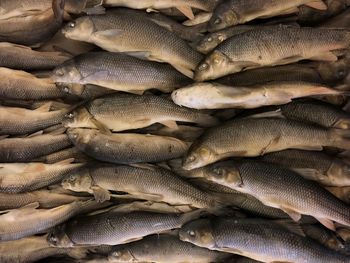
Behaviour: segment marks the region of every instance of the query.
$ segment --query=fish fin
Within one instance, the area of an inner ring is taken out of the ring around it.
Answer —
[[[116,36],[121,36],[124,31],[119,29],[109,29],[111,30],[98,31],[93,33],[92,36],[100,39],[111,40],[111,38],[118,37]]]
[[[43,133],[43,130],[39,130],[41,131],[38,131],[34,133],[30,134],[25,137],[29,138],[34,137],[40,135],[44,134]]]
[[[128,239],[118,244],[124,244],[133,242],[138,241],[143,239],[143,237],[138,237],[134,238]]]
[[[333,128],[334,129],[330,129],[330,139],[332,143],[331,145],[326,145],[340,148],[341,149],[345,149],[350,150],[350,130]]]
[[[40,206],[39,202],[35,202],[28,204],[22,207],[15,209],[9,210],[9,212],[4,215],[11,218],[14,220],[15,220],[19,217],[24,217],[30,215]]]
[[[75,158],[67,158],[69,159],[62,160],[55,163],[53,164],[63,165],[67,165],[73,163],[75,160]]]
[[[145,169],[149,170],[154,171],[156,170],[156,166],[146,163],[139,163],[135,164],[129,164],[129,166],[138,168]]]
[[[192,8],[189,6],[184,5],[182,6],[176,6],[177,9],[188,18],[191,20],[193,20],[195,17],[193,13]]]
[[[297,223],[287,219],[283,219],[279,220],[275,220],[273,221],[287,229],[291,232],[297,234],[297,235],[305,237],[305,234],[301,226]]]
[[[266,153],[268,153],[270,148],[277,144],[278,144],[279,140],[280,140],[281,136],[277,136],[277,137],[270,141],[267,146],[262,149],[260,153],[261,156],[265,154]]]
[[[250,115],[244,118],[285,118],[285,117],[282,112],[281,109],[278,109],[274,111],[271,111]]]
[[[145,91],[143,90],[129,90],[126,92],[138,95],[143,95]]]
[[[106,13],[106,9],[102,6],[101,5],[99,6],[92,7],[86,8],[82,11],[88,15],[102,15]]]
[[[292,170],[300,174],[304,177],[308,179],[313,179],[311,180],[319,179],[320,175],[320,174],[316,169],[308,168],[293,168]]]
[[[48,102],[46,103],[39,107],[40,108],[35,109],[35,111],[40,112],[49,112],[52,104],[52,102]]]
[[[183,224],[194,220],[199,218],[204,215],[208,214],[208,213],[207,209],[203,208],[204,209],[198,209],[185,213],[180,216],[181,217],[181,221]],[[215,207],[214,209],[216,209]]]
[[[20,208],[17,208],[21,210],[24,209],[35,209],[39,207],[40,206],[39,202],[34,202],[29,204],[28,204]]]
[[[1,140],[5,139],[10,136],[8,135],[1,135],[0,137],[0,141]]]
[[[314,2],[306,3],[305,5],[314,9],[321,10],[327,10],[328,8],[328,6],[322,1],[312,1]]]
[[[297,149],[311,151],[322,151],[323,149],[323,147],[321,146],[312,146],[300,145],[302,146],[298,145],[300,146],[294,147]]]
[[[132,52],[123,52],[123,53],[133,57],[135,57],[139,59],[146,60],[155,60],[159,61],[158,60],[154,58],[150,58],[152,57],[150,52],[146,51],[134,51]],[[160,61],[158,62],[162,62],[164,61]]]
[[[59,128],[55,130],[49,132],[48,134],[53,135],[60,135],[66,132],[67,128],[63,127]]]
[[[162,195],[147,193],[137,192],[135,193],[130,193],[135,196],[136,196],[141,199],[153,201],[161,201],[163,200],[163,196]]]
[[[281,207],[281,211],[282,210],[287,214],[294,220],[292,221],[298,222],[301,218],[301,214],[295,211],[288,208]]]
[[[0,43],[1,47],[6,47],[10,48],[14,47],[23,49],[24,50],[32,50],[32,48],[30,47],[17,44],[7,42],[3,42],[1,44]],[[25,72],[25,73],[30,74],[26,72]],[[0,9],[1,11],[1,6]],[[21,71],[23,72],[25,71]]]
[[[172,25],[170,25],[167,23],[163,21],[155,20],[157,19],[150,18],[150,20],[159,26],[160,26],[166,29],[171,32],[173,32],[173,30],[171,26]]]
[[[334,224],[331,220],[325,218],[321,218],[315,217],[319,222],[327,228],[333,231],[336,231],[336,228]]]
[[[171,64],[175,69],[181,73],[189,78],[193,79],[194,77],[194,72],[191,70],[179,65],[173,64]]]
[[[175,130],[178,130],[179,128],[176,122],[177,121],[170,120],[165,121],[159,122],[165,126]]]
[[[240,255],[244,255],[244,253],[243,252],[239,250],[234,248],[224,247],[220,247],[220,249],[219,250],[223,252],[236,254]]]
[[[282,64],[289,64],[294,63],[303,59],[305,59],[301,56],[289,56],[291,57],[287,57],[280,60],[279,63],[271,65],[274,66]]]
[[[91,115],[90,119],[93,124],[100,130],[100,132],[106,135],[112,135],[112,133],[107,126],[102,123],[101,122],[97,120]]]
[[[310,59],[318,61],[335,62],[338,60],[338,57],[332,53],[330,52],[324,52],[326,53],[317,54],[319,55],[310,58]]]
[[[45,171],[46,168],[44,164],[40,163],[34,163],[36,164],[29,165],[23,172],[27,173],[34,172],[41,172]]]
[[[93,190],[93,194],[94,196],[96,201],[101,203],[111,199],[110,193],[109,191],[100,187],[96,185],[95,185],[91,187],[92,192]]]

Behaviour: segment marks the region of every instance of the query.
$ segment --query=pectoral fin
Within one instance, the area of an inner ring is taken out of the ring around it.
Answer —
[[[176,122],[177,121],[170,120],[165,121],[159,122],[165,126],[175,130],[178,130],[179,128]]]
[[[334,224],[331,220],[324,218],[319,218],[315,217],[319,222],[327,228],[333,231],[336,231],[336,228]]]
[[[322,1],[313,1],[315,2],[311,2],[306,4],[305,5],[310,7],[314,9],[321,10],[327,10],[328,8],[328,6]]]
[[[334,62],[336,62],[338,59],[338,57],[332,53],[330,52],[325,52],[327,53],[323,53],[313,57],[311,57],[311,59],[319,61]]]
[[[189,6],[177,6],[176,8],[188,18],[192,20],[195,18],[195,17],[193,13],[192,8]]]
[[[179,65],[171,64],[173,67],[181,73],[189,78],[193,79],[194,78],[194,74],[192,70],[189,69]]]
[[[98,31],[93,33],[93,37],[100,39],[108,40],[112,40],[113,38],[120,37],[123,33],[125,31],[118,29],[109,29],[111,30]]]
[[[97,202],[101,202],[101,203],[105,201],[110,200],[111,197],[109,191],[98,186],[92,186],[91,189],[93,192],[93,194]]]
[[[301,218],[301,214],[288,208],[281,207],[281,209],[293,219],[293,221],[298,222]]]

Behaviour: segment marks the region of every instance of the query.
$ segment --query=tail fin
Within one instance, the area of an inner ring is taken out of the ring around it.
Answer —
[[[341,149],[350,150],[350,130],[333,128],[329,130],[329,134],[330,140],[329,145],[324,145],[327,146],[331,146],[336,147]]]

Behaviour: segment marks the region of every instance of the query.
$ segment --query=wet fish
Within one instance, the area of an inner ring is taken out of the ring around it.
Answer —
[[[331,230],[335,230],[334,222],[349,226],[350,222],[350,208],[344,203],[338,199],[314,182],[305,179],[298,174],[290,170],[277,166],[260,162],[246,161],[248,162],[227,162],[225,167],[222,165],[218,167],[213,167],[211,175],[207,179],[229,187],[233,189],[253,196],[261,201],[265,205],[281,209],[291,217],[294,221],[299,221],[302,215],[309,215],[315,218],[321,223]],[[265,189],[274,189],[272,191]]]
[[[187,262],[199,263],[220,262],[229,257],[229,254],[213,251],[203,248],[198,247],[186,242],[180,241],[178,237],[167,235],[159,235],[147,237],[142,240],[128,244],[114,247],[113,251],[109,255],[108,260],[111,262],[155,262],[159,263],[172,262],[176,263]]]
[[[59,90],[56,86],[54,82],[49,78],[38,78],[31,74],[23,71],[8,69],[9,68],[0,67],[0,97],[3,99],[20,99],[27,100],[38,99],[36,100],[47,99],[60,98],[64,96],[64,93]]]
[[[168,127],[175,128],[177,127],[176,121],[197,123],[202,126],[211,126],[218,123],[217,119],[207,114],[178,106],[171,101],[159,96],[151,95],[145,95],[141,96],[132,94],[122,93],[116,93],[116,94],[105,96],[94,100],[88,103],[73,113],[68,116],[64,123],[66,127],[77,128],[75,127],[96,128],[100,125],[115,132],[120,131],[142,128],[149,126],[155,123],[161,123]]]
[[[213,15],[209,23],[208,28],[209,31],[215,31],[239,24],[243,24],[258,18],[264,18],[294,13],[298,12],[298,7],[302,5],[306,5],[316,9],[324,10],[328,9],[327,8],[323,1],[307,0],[288,1],[288,0],[277,1],[271,0],[258,0],[260,1],[252,0],[231,0],[227,1],[224,1],[218,4],[214,11]]]
[[[67,133],[70,139],[76,147],[87,155],[101,161],[124,164],[146,162],[159,162],[180,157],[187,151],[188,145],[184,142],[175,138],[163,136],[145,135],[128,133],[107,135],[92,129],[78,129],[69,129]]]
[[[8,107],[0,106],[0,135],[17,135],[30,134],[61,123],[67,113],[71,111],[70,109],[65,109],[54,111],[49,111],[50,107],[50,103],[48,103],[35,110],[30,110],[21,108],[13,107]]]
[[[70,58],[70,56],[61,52],[41,52],[33,50],[30,48],[25,46],[4,42],[0,42],[0,66],[14,69],[25,70],[37,70],[50,69],[55,67],[59,65]]]
[[[91,201],[79,201],[57,207],[50,209],[36,209],[39,207],[39,203],[35,202],[14,210],[10,210],[6,213],[0,215],[0,241],[6,241],[15,240],[33,235],[47,230],[55,226],[84,211],[94,210],[98,208],[98,204],[90,200]]]
[[[63,19],[64,8],[65,0],[52,0],[52,7],[47,10],[43,12],[37,12],[24,16],[15,16],[8,19],[0,19],[0,42],[8,42],[25,45],[33,46],[41,43],[53,36],[57,32],[61,26]],[[30,1],[26,1],[27,3]]]
[[[6,138],[0,140],[0,162],[23,162],[32,160],[38,157],[52,153],[60,150],[66,148],[72,144],[67,135],[65,134],[45,134],[31,137],[19,138]]]
[[[46,239],[46,235],[42,236],[34,236],[12,241],[2,242],[0,244],[0,261],[3,263],[24,263],[35,262],[38,260],[46,258],[50,256],[66,255],[73,258],[78,259],[85,258],[88,252],[88,248],[58,248],[50,246]]]
[[[160,202],[164,202],[175,205],[187,205],[198,208],[213,207],[216,203],[215,197],[212,197],[203,191],[199,190],[170,171],[156,166],[147,165],[139,167],[107,165],[109,166],[99,166],[86,169],[82,172],[73,173],[67,178],[62,181],[62,186],[66,189],[79,192],[86,192],[94,194],[96,200],[100,202],[110,199],[110,191],[119,191],[138,196],[143,199]]]
[[[128,9],[107,10],[106,15],[81,17],[74,21],[68,23],[63,29],[63,34],[68,38],[93,43],[110,52],[125,52],[136,57],[155,61],[166,62],[172,65],[181,72],[189,77],[193,77],[193,72],[203,56],[193,49],[182,39],[175,34],[167,30],[146,18],[138,15],[138,13]],[[140,41],[134,41],[136,37]]]
[[[194,244],[198,246],[220,251],[228,252],[245,256],[257,260],[261,260],[264,262],[289,262],[302,263],[306,262],[313,263],[318,263],[335,262],[344,263],[348,261],[348,257],[337,253],[318,244],[312,240],[302,236],[297,226],[286,223],[278,223],[271,221],[259,219],[216,218],[215,220],[205,219],[199,219],[184,225],[179,232],[180,239]]]
[[[327,154],[323,152],[318,152],[298,150],[286,150],[267,154],[259,158],[262,161],[284,166],[289,168],[297,172],[307,179],[316,181],[323,185],[330,186],[350,186],[350,166],[343,160]]]
[[[65,225],[58,227],[48,235],[48,240],[51,245],[61,247],[70,247],[82,245],[115,245],[127,243],[142,239],[145,236],[173,229],[179,228],[185,223],[199,216],[199,212],[195,211],[187,213],[177,214],[158,213],[137,211],[139,212],[121,213],[111,211],[90,216],[81,217],[70,220]]]
[[[172,99],[177,105],[197,109],[215,109],[238,108],[248,109],[271,105],[279,105],[288,103],[296,98],[321,95],[338,95],[344,92],[325,86],[325,85],[302,82],[290,81],[292,82],[273,82],[252,86],[228,86],[216,83],[207,83],[209,82],[198,83],[182,88],[176,90],[172,92]]]
[[[339,199],[350,205],[350,187],[327,187],[325,188]]]
[[[89,197],[82,197],[56,192],[53,190],[39,190],[30,192],[22,193],[18,193],[14,194],[0,193],[0,210],[15,209],[27,205],[31,203],[38,202],[41,208],[52,208],[66,204],[71,203],[75,201],[92,199]]]
[[[191,147],[184,161],[184,168],[189,170],[207,165],[221,159],[235,156],[248,157],[253,157],[263,155],[267,153],[290,149],[322,150],[322,146],[329,146],[343,148],[349,148],[348,131],[340,129],[333,129],[315,126],[297,121],[279,118],[257,118],[251,117],[247,118],[236,119],[223,125],[215,127],[206,131]]]
[[[0,163],[0,191],[6,193],[18,193],[27,192],[43,188],[49,185],[54,184],[59,182],[69,174],[75,171],[83,165],[81,164],[72,164],[73,159],[68,159],[54,164],[34,163]]]
[[[151,89],[158,89],[164,92],[171,92],[174,88],[182,86],[190,83],[190,79],[186,77],[168,65],[155,62],[142,60],[119,53],[101,52],[90,52],[78,56],[64,63],[53,71],[53,79],[57,82],[67,84],[92,84],[116,90],[137,93],[142,93],[146,90]],[[136,75],[135,72],[141,73]]]
[[[350,33],[345,30],[306,28],[300,28],[292,26],[280,26],[261,28],[243,33],[232,37],[223,42],[198,65],[195,74],[195,80],[200,81],[215,79],[230,74],[235,73],[249,69],[258,68],[266,66],[272,66],[288,64],[307,59],[319,61],[337,61],[337,56],[331,52],[346,49],[350,46]]]

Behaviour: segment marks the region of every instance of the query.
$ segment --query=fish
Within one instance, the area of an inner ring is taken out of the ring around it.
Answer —
[[[64,8],[65,0],[52,0],[52,7],[47,10],[43,12],[37,12],[23,16],[16,16],[6,19],[0,19],[0,42],[9,42],[17,44],[32,46],[39,45],[54,35],[59,29],[63,21]],[[26,1],[27,3],[30,1]]]
[[[247,22],[260,18],[264,18],[282,15],[291,14],[298,12],[298,7],[303,5],[311,7],[315,9],[324,10],[328,8],[323,1],[313,0],[299,0],[291,2],[292,1],[284,0],[280,1],[268,0],[231,0],[227,1],[223,1],[217,5],[209,22],[208,29],[211,32],[240,24],[244,24]]]
[[[340,129],[320,127],[314,125],[292,120],[280,118],[262,118],[251,116],[246,118],[239,118],[222,125],[209,129],[196,141],[191,146],[183,162],[183,167],[189,170],[201,167],[225,158],[232,157],[255,157],[263,155],[267,153],[290,149],[313,150],[322,150],[322,146],[329,146],[341,148],[349,148],[348,131]]]
[[[84,245],[117,245],[136,241],[141,239],[145,236],[163,232],[173,229],[179,228],[185,223],[196,218],[200,215],[201,209],[186,213],[171,213],[173,214],[137,211],[125,213],[110,211],[93,215],[75,218],[66,222],[65,224],[57,227],[49,233],[48,238],[50,245],[58,247],[72,247]]]
[[[261,84],[253,86],[228,86],[216,83],[200,82],[183,88],[177,89],[172,92],[172,99],[177,105],[195,109],[225,109],[230,108],[249,109],[272,105],[280,105],[288,103],[292,101],[292,99],[303,97],[327,95],[338,95],[343,94],[343,92],[323,85],[305,82],[289,81],[291,82],[284,81],[286,82],[270,82],[265,84]]]
[[[30,192],[12,194],[4,193],[0,193],[0,209],[2,210],[15,209],[27,205],[31,203],[38,202],[41,209],[42,208],[52,208],[77,201],[81,201],[91,199],[91,197],[76,196],[64,193],[60,193],[53,190],[49,190],[41,189],[43,190],[38,190]]]
[[[0,67],[3,67],[20,70],[38,70],[51,69],[61,64],[70,58],[69,55],[62,52],[42,52],[34,50],[29,47],[21,45],[4,42],[0,42]]]
[[[289,222],[277,222],[256,218],[241,219],[237,218],[217,218],[213,219],[198,219],[186,224],[180,229],[179,234],[180,240],[192,243],[198,246],[214,250],[232,253],[245,256],[253,259],[265,262],[290,262],[301,263],[305,262],[314,263],[319,263],[334,262],[344,263],[348,261],[348,257],[326,248],[318,244],[311,239],[304,237],[298,226]]]
[[[333,52],[349,48],[350,42],[350,33],[345,30],[341,30],[321,28],[302,28],[291,26],[278,25],[278,26],[258,28],[232,37],[220,44],[215,50],[208,54],[204,60],[197,66],[194,79],[197,81],[202,81],[214,79],[249,69],[289,64],[303,60],[328,61],[333,62],[338,60],[337,56]]]
[[[10,210],[0,215],[0,241],[5,241],[16,240],[49,230],[51,228],[64,222],[70,218],[82,212],[94,210],[100,206],[95,201],[88,200],[90,201],[78,201],[49,209],[38,209],[40,203],[36,202],[32,203],[17,209]],[[7,227],[11,224],[11,228]]]
[[[0,106],[0,135],[18,135],[31,134],[39,131],[54,125],[59,124],[64,120],[65,115],[71,111],[71,109],[65,109],[53,111],[49,111],[51,103],[47,103],[42,106],[34,110],[30,110],[21,108]]]
[[[168,63],[185,75],[191,78],[196,67],[202,58],[202,55],[190,47],[187,42],[180,38],[174,33],[169,31],[146,18],[138,15],[138,12],[133,12],[133,10],[120,8],[121,9],[108,10],[105,15],[87,16],[80,17],[74,21],[68,23],[62,30],[63,34],[70,39],[88,42],[96,45],[107,51],[114,52],[125,52],[130,55],[140,58],[155,61]],[[140,41],[134,41],[136,37]]]
[[[34,163],[0,163],[0,192],[7,193],[20,193],[27,192],[40,189],[52,184],[58,183],[69,174],[75,171],[83,165],[81,164],[72,164],[73,159],[66,159],[68,160],[61,161],[54,164]]]
[[[131,133],[115,134],[108,135],[97,131],[99,130],[75,128],[67,131],[69,138],[77,148],[87,155],[93,158],[101,161],[122,164],[134,163],[153,162],[158,162],[181,157],[188,149],[188,144],[178,139],[171,137],[150,135],[136,134]]]
[[[60,150],[66,148],[72,144],[67,135],[65,134],[44,134],[30,137],[18,138],[4,138],[0,139],[0,162],[6,163],[7,162],[24,162],[32,160],[38,157],[52,153]]]
[[[72,162],[79,163],[85,163],[92,160],[91,159],[85,155],[75,147],[71,147],[66,149],[65,149],[46,155],[34,159],[31,161],[39,162],[43,162],[48,164],[52,164],[58,162],[68,159],[74,159],[74,161]]]
[[[346,186],[347,187],[326,187],[326,191],[327,190],[339,199],[346,203],[350,205],[350,187]]]
[[[86,169],[82,172],[72,173],[62,181],[63,188],[78,192],[87,192],[93,194],[97,201],[102,202],[110,199],[111,191],[118,191],[127,193],[138,196],[143,199],[160,202],[165,202],[174,205],[187,205],[198,208],[213,207],[217,203],[215,198],[198,189],[168,170],[163,168],[151,165],[144,165],[140,167],[136,167],[120,165],[99,165]]]
[[[140,1],[136,0],[105,0],[104,5],[111,7],[127,7],[133,9],[157,10],[171,8],[175,8],[185,15],[185,16],[193,20],[194,16],[192,8],[194,8],[205,11],[212,11],[218,1],[219,0],[174,0],[163,0],[159,1],[155,0]]]
[[[13,99],[34,100],[62,98],[65,94],[58,89],[53,81],[49,78],[38,78],[31,74],[24,71],[11,69],[0,67],[0,97],[3,99]]]
[[[265,205],[280,209],[290,216],[295,221],[299,221],[302,215],[308,215],[313,217],[329,229],[335,231],[335,227],[334,222],[344,225],[349,226],[350,222],[350,208],[323,188],[314,182],[305,179],[295,172],[286,168],[267,163],[250,161],[244,161],[240,162],[226,162],[226,167],[222,166],[213,166],[211,175],[208,174],[208,180],[221,184],[243,193],[251,195],[258,199]]]
[[[77,56],[72,59],[67,61],[53,70],[52,78],[56,83],[71,84],[92,84],[115,90],[140,94],[149,89],[157,89],[166,93],[170,92],[177,87],[191,83],[191,80],[177,71],[169,65],[139,59],[119,53],[102,52],[91,52]],[[135,72],[141,73],[135,76]]]
[[[288,104],[278,107],[278,113],[287,118],[315,124],[330,128],[349,129],[350,127],[350,114],[330,104],[314,100],[302,100],[300,101],[294,101]]]
[[[51,247],[47,241],[47,236],[45,235],[43,236],[34,236],[12,241],[2,242],[0,244],[0,261],[3,263],[35,262],[42,259],[52,256],[66,255],[73,258],[78,259],[82,259],[86,257],[88,253],[88,248],[61,248]]]
[[[150,236],[138,241],[129,244],[121,245],[114,247],[112,252],[109,254],[108,259],[111,262],[155,262],[159,263],[172,262],[176,263],[187,262],[199,263],[222,262],[227,258],[230,257],[230,254],[222,253],[195,246],[187,242],[180,241],[178,237],[169,235],[159,235],[155,236]]]
[[[259,160],[270,163],[287,167],[295,171],[305,178],[311,180],[316,181],[325,186],[350,186],[350,167],[347,162],[339,158],[327,154],[323,152],[308,151],[302,150],[295,150],[291,149],[267,154],[258,158]]]
[[[162,97],[148,94],[141,96],[133,94],[121,93],[118,93],[98,98],[88,103],[81,108],[66,117],[64,121],[64,126],[71,128],[98,128],[102,126],[115,132],[143,128],[149,126],[155,123],[160,123],[175,130],[177,127],[176,121],[185,122],[197,123],[201,126],[212,126],[218,124],[218,120],[210,115],[197,111],[178,106],[171,101]]]

